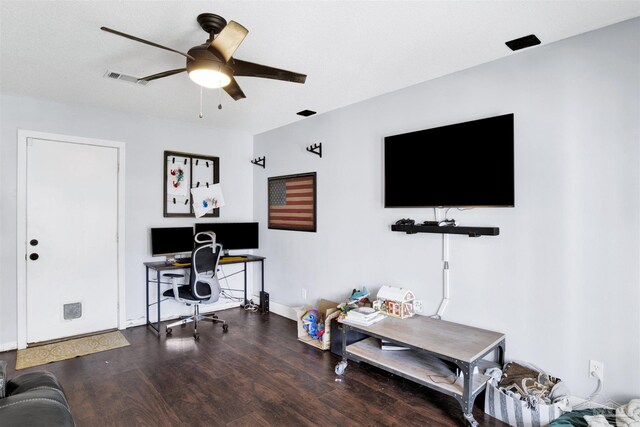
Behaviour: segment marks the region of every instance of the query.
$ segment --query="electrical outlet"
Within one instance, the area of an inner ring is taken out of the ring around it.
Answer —
[[[414,312],[417,313],[421,313],[423,309],[423,304],[422,300],[414,300],[413,306],[414,308]]]
[[[301,291],[302,298],[305,302],[307,299],[307,290],[306,288],[302,288]]]
[[[595,371],[602,382],[604,380],[604,376],[603,372],[604,366],[603,362],[593,360],[589,360],[589,377],[592,378],[596,378],[593,374]]]

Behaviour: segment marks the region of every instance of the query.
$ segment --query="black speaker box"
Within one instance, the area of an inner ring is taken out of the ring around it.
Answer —
[[[268,313],[269,311],[269,293],[262,291],[260,293],[260,308],[263,313]]]

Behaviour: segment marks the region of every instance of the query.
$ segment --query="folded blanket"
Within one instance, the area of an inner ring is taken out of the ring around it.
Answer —
[[[611,427],[604,415],[594,415],[592,416],[584,416],[584,418],[587,423],[589,427]]]
[[[563,427],[567,426],[576,427],[588,427],[587,417],[593,416],[602,415],[609,424],[613,426],[616,425],[615,410],[599,408],[591,408],[593,409],[577,410],[572,411],[564,414],[549,424],[549,427]]]
[[[622,406],[616,410],[616,421],[618,427],[640,427],[640,399],[633,399],[627,404]]]

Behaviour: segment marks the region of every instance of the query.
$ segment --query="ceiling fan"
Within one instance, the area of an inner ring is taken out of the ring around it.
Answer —
[[[150,81],[178,74],[186,71],[192,81],[206,88],[223,88],[235,101],[246,97],[235,79],[236,76],[258,77],[300,83],[305,83],[306,75],[236,59],[233,55],[249,32],[246,28],[234,21],[227,22],[223,17],[210,13],[204,13],[197,16],[197,21],[203,30],[209,34],[209,38],[205,43],[193,47],[186,53],[124,33],[102,26],[101,30],[152,46],[180,54],[186,58],[186,67],[166,71],[140,78],[138,81]]]

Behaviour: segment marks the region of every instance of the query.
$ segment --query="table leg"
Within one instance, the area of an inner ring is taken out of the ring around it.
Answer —
[[[474,369],[474,365],[464,362],[457,363],[464,376],[464,386],[462,398],[460,402],[463,409],[463,416],[469,425],[475,427],[479,425],[474,418],[472,413],[474,400],[472,386],[472,377]]]
[[[342,324],[342,359],[336,366],[334,370],[337,375],[343,375],[347,367],[348,361],[346,348],[347,344],[347,335],[349,328],[346,324]]]
[[[498,353],[498,362],[500,365],[500,369],[504,369],[505,360],[506,348],[506,343],[504,339],[502,342],[497,345]]]

